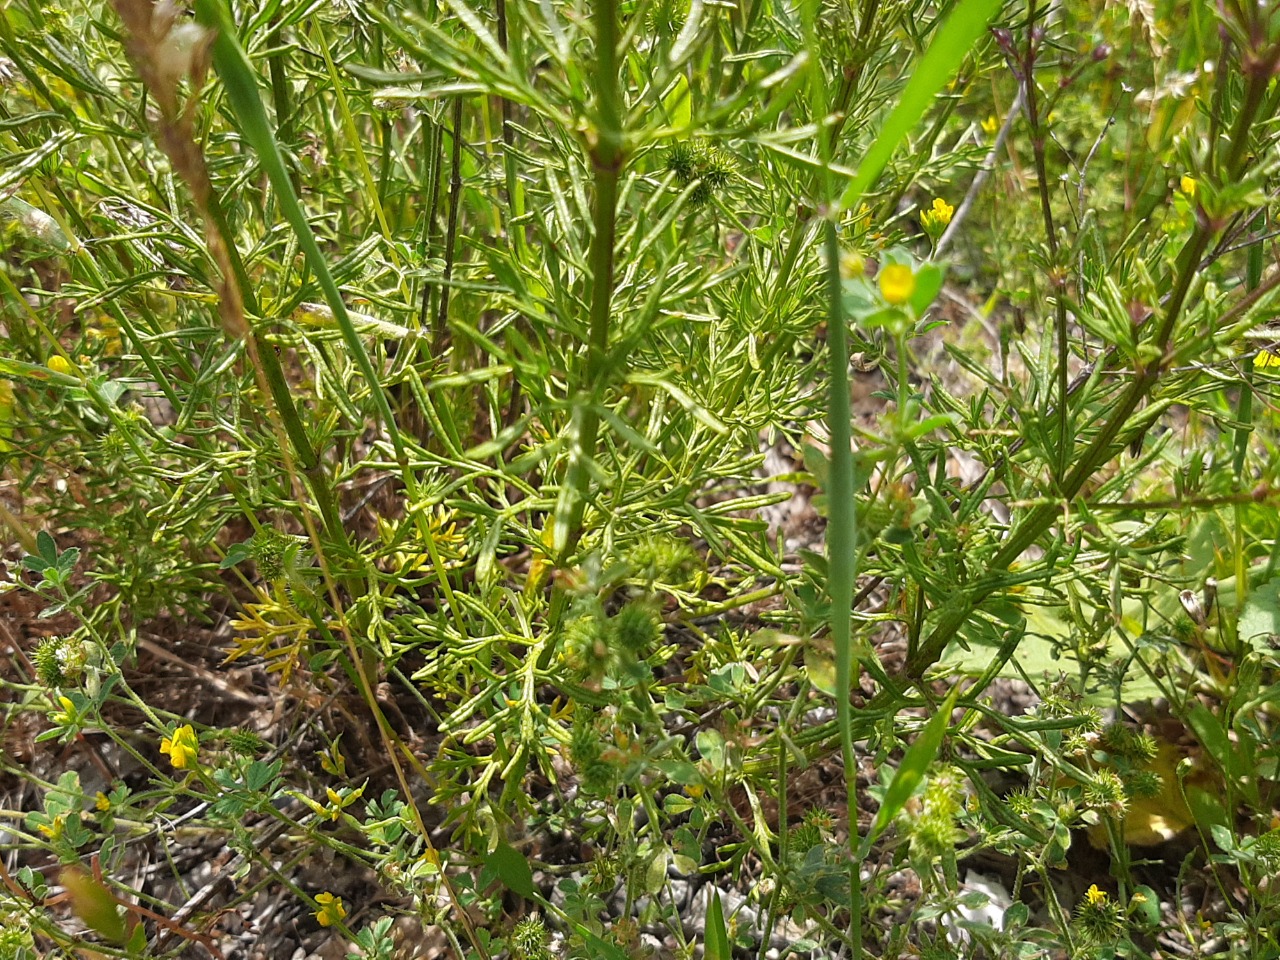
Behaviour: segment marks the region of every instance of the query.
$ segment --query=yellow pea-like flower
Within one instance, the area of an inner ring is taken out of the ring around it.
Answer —
[[[193,728],[189,723],[177,728],[172,736],[163,738],[160,747],[161,753],[169,756],[171,763],[175,769],[192,769],[197,765],[198,747],[198,739]]]
[[[72,375],[75,369],[73,365],[66,358],[59,354],[55,354],[48,359],[47,368],[56,373],[64,375]]]
[[[922,212],[920,218],[921,224],[926,233],[932,237],[939,236],[945,228],[951,221],[954,214],[954,208],[944,199],[939,197],[934,199],[931,208]]]
[[[888,264],[881,269],[878,278],[879,288],[886,301],[892,305],[901,305],[907,303],[915,290],[915,274],[909,266],[902,264]]]
[[[319,908],[314,915],[321,926],[328,927],[340,922],[347,915],[347,911],[340,897],[326,891],[317,895],[316,902]]]

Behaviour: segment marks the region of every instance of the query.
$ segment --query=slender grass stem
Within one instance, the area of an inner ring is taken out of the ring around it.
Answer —
[[[1057,416],[1058,435],[1056,472],[1062,477],[1070,461],[1070,409],[1068,405],[1069,369],[1068,313],[1066,295],[1066,274],[1060,262],[1057,229],[1051,203],[1050,184],[1045,146],[1047,133],[1041,121],[1034,74],[1043,32],[1037,25],[1038,14],[1036,0],[1029,0],[1026,41],[1020,70],[1024,106],[1030,130],[1040,207],[1049,259],[1049,280],[1054,302],[1056,358],[1056,379],[1058,391]]]
[[[426,195],[428,199],[424,220],[422,246],[424,260],[428,261],[433,257],[442,170],[443,132],[444,126],[443,122],[429,121],[423,125],[423,138],[425,142],[427,158]],[[425,329],[432,316],[432,306],[437,285],[429,282],[423,284],[418,322],[419,329]]]
[[[462,191],[461,165],[462,161],[462,140],[461,127],[463,115],[463,98],[459,96],[453,99],[450,138],[451,136],[450,184],[447,226],[444,249],[444,263],[437,315],[435,321],[433,339],[434,352],[438,356],[444,353],[448,340],[448,312],[454,263],[456,252],[456,242]]]
[[[858,818],[857,761],[852,733],[851,694],[856,677],[852,633],[852,602],[856,576],[857,540],[852,448],[851,411],[848,377],[848,346],[842,304],[838,240],[834,223],[828,219],[824,225],[824,248],[826,264],[828,303],[828,345],[830,353],[828,426],[831,438],[830,489],[830,520],[827,530],[832,639],[836,654],[836,706],[844,770],[850,849],[850,935],[854,957],[862,956],[862,915]]]
[[[269,61],[269,69],[273,104],[277,126],[277,135],[287,149],[292,150],[294,142],[292,100],[288,77],[288,47],[284,44],[283,29],[278,15],[272,18],[272,29],[268,43],[275,49]],[[296,192],[301,193],[301,184],[296,166],[292,161],[289,165],[290,180]]]

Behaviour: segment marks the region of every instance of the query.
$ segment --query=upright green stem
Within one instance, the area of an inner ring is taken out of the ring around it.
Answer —
[[[455,256],[456,238],[462,185],[461,172],[461,152],[462,96],[454,97],[452,113],[451,149],[451,174],[448,217],[444,254],[444,265],[440,297],[433,338],[433,353],[439,357],[445,349],[448,336],[447,316],[450,297],[450,287]]]
[[[827,283],[829,300],[828,341],[830,357],[829,429],[831,438],[830,493],[830,518],[827,530],[829,573],[828,587],[832,603],[830,625],[836,658],[836,705],[846,787],[846,797],[850,850],[850,935],[853,958],[862,957],[862,925],[857,788],[857,764],[852,731],[851,693],[855,677],[852,644],[852,605],[856,574],[856,510],[853,471],[850,391],[848,380],[848,345],[843,312],[838,240],[834,221],[827,219],[824,226]]]
[[[278,15],[272,18],[272,29],[268,42],[271,47],[276,48],[269,61],[272,99],[276,119],[278,140],[290,151],[289,177],[296,193],[301,194],[301,184],[293,157],[294,139],[291,104],[291,95],[287,73],[287,48],[282,46],[284,42],[283,29]]]
[[[1233,442],[1234,448],[1232,466],[1237,488],[1243,485],[1246,464],[1254,422],[1254,368],[1252,356],[1243,360],[1244,373],[1237,402],[1235,420],[1240,426],[1236,428]],[[1236,611],[1242,610],[1248,595],[1249,579],[1247,575],[1244,536],[1244,518],[1246,507],[1242,502],[1234,505],[1234,545],[1236,582],[1238,586]],[[1257,290],[1261,283],[1263,267],[1263,245],[1256,238],[1248,253],[1245,287],[1251,291]],[[1265,215],[1259,215],[1253,224],[1258,236],[1265,231]]]
[[[245,332],[253,347],[251,356],[260,371],[275,404],[283,428],[315,501],[327,534],[335,544],[346,544],[346,538],[331,481],[324,463],[308,438],[282,366],[273,346],[261,338],[256,330],[251,327]],[[222,241],[233,278],[247,312],[251,317],[260,315],[256,292],[245,268],[218,194],[210,190],[206,198],[207,212]]]
[[[599,427],[595,402],[609,367],[608,346],[613,285],[616,208],[620,174],[625,158],[622,106],[619,82],[617,10],[615,0],[604,0],[593,7],[597,61],[595,74],[596,122],[587,139],[594,172],[593,231],[588,258],[592,273],[592,290],[585,381],[581,386],[571,428],[573,437],[565,479],[557,507],[554,531],[554,548],[558,559],[564,561],[575,547],[580,534],[590,476],[590,462],[594,456]]]
[[[517,159],[513,151],[515,134],[512,118],[513,104],[507,96],[499,97],[501,113],[504,173],[506,181],[507,207],[507,220],[518,222],[523,215],[524,205],[517,172]],[[512,426],[518,417],[522,402],[520,379],[513,373],[510,382],[510,394],[506,413],[503,421],[505,426]],[[505,0],[496,0],[497,38],[500,48],[507,53],[510,48],[507,5]],[[508,229],[509,239],[519,261],[524,262],[525,243],[523,227],[518,227],[514,230]]]
[[[422,258],[425,263],[432,258],[434,250],[435,225],[438,211],[438,202],[442,172],[443,123],[434,121],[429,117],[424,120],[423,135],[427,158],[426,195],[428,199],[424,222],[422,246]],[[423,330],[430,320],[433,297],[434,283],[423,283],[418,326]]]
[[[866,63],[866,52],[879,8],[879,0],[863,0],[860,10],[854,40],[853,59],[844,65],[842,83],[831,107],[833,118],[827,139],[834,155],[834,148],[847,121],[850,104],[857,90],[861,75]]]
[[[593,286],[590,321],[588,373],[592,380],[602,372],[606,356],[613,281],[616,201],[619,177],[623,161],[623,141],[621,96],[619,84],[617,13],[614,0],[606,0],[594,6],[597,54],[597,104],[598,116],[592,153],[596,190],[593,218],[594,231],[589,256],[593,272]]]
[[[1065,295],[1065,274],[1059,262],[1059,248],[1054,217],[1052,212],[1045,146],[1046,133],[1041,123],[1034,74],[1039,42],[1036,36],[1037,0],[1029,0],[1026,47],[1021,66],[1025,105],[1030,128],[1039,199],[1049,255],[1049,278],[1055,305],[1055,334],[1057,354],[1057,371],[1058,401],[1057,405],[1058,437],[1056,474],[1061,478],[1070,462],[1070,419],[1067,401],[1069,388],[1068,363],[1068,313]]]
[[[499,99],[501,114],[501,134],[504,150],[504,170],[506,178],[507,202],[512,214],[516,213],[515,208],[517,202],[516,191],[516,160],[512,153],[514,141],[514,129],[512,125],[512,103],[508,97],[502,95]],[[507,0],[496,0],[497,38],[500,48],[506,53],[509,48]]]

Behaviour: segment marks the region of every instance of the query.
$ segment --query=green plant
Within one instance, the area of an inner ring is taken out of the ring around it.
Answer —
[[[21,810],[2,807],[20,869],[4,876],[5,949],[175,954],[186,946],[216,949],[218,912],[285,890],[309,936],[344,936],[355,956],[392,956],[397,918],[437,928],[456,956],[641,956],[648,935],[674,954],[723,956],[792,917],[813,949],[866,953],[1143,955],[1170,886],[1196,879],[1233,905],[1180,934],[1193,952],[1218,935],[1240,956],[1270,956],[1277,588],[1271,315],[1280,274],[1269,268],[1280,29],[1268,7],[963,1],[531,3],[400,0],[388,5],[195,2],[194,17],[141,0],[12,3],[0,8],[0,308],[7,340],[0,362],[1,519],[20,548],[4,586],[40,636],[4,667],[5,729],[46,765],[3,759],[7,782],[28,785]],[[186,876],[152,887],[127,882],[135,849],[162,860],[197,835],[224,843],[233,892],[206,916],[184,911]],[[1009,857],[1016,881],[1002,927],[966,920],[965,862],[980,851]],[[715,893],[704,933],[692,938],[671,897],[682,883],[751,886],[752,928]],[[1183,873],[1150,881],[1138,849],[1143,826],[1199,843]],[[1050,884],[1087,837],[1108,847],[1112,873],[1073,899]],[[262,738],[238,729],[162,665],[253,711],[263,689],[279,707]],[[301,883],[314,849],[362,868],[385,897]],[[1018,680],[1038,702],[1012,717],[990,702],[996,680]],[[795,500],[807,486],[826,522],[820,537],[796,537]],[[1103,723],[1100,710],[1139,709],[1159,696],[1174,722]],[[80,933],[54,910],[59,882],[91,920]],[[218,673],[222,656],[260,686],[236,696]],[[832,763],[834,795],[799,787]],[[900,867],[920,882],[904,904],[890,880]],[[776,473],[788,447],[804,460]]]

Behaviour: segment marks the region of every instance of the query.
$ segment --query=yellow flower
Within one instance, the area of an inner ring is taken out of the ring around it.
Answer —
[[[1179,185],[1182,193],[1189,197],[1194,198],[1197,192],[1197,181],[1189,175],[1185,174],[1181,176]]]
[[[56,711],[51,715],[51,719],[55,724],[64,725],[72,723],[75,716],[75,706],[72,700],[65,696],[59,696],[58,701],[63,710]]]
[[[177,728],[172,737],[163,737],[160,749],[162,754],[167,754],[170,758],[170,762],[175,769],[190,769],[195,767],[198,751],[198,739],[193,728],[189,723]]]
[[[62,836],[65,830],[65,814],[59,814],[53,818],[49,824],[38,824],[36,828],[50,840],[57,840]]]
[[[315,912],[315,917],[321,926],[328,927],[342,920],[348,914],[340,897],[326,891],[316,896],[316,902],[319,907]]]
[[[104,792],[98,791],[95,796],[95,806],[98,811],[105,812],[109,810],[111,805],[110,800]]]
[[[48,359],[47,367],[52,371],[64,375],[72,375],[75,368],[66,358],[60,355],[54,355]]]
[[[320,754],[320,761],[323,770],[333,776],[342,777],[346,776],[345,758],[340,749],[341,735],[337,740],[331,743],[326,750]]]
[[[955,209],[941,197],[935,198],[930,209],[923,212],[920,218],[922,227],[928,235],[934,237],[939,236],[952,219]]]
[[[322,806],[304,797],[309,806],[320,816],[336,822],[346,808],[361,798],[367,785],[367,782],[355,789],[342,794],[332,788],[326,787],[326,797],[328,801],[328,806]]]
[[[1085,898],[1088,905],[1095,907],[1105,905],[1108,900],[1108,893],[1099,889],[1095,883],[1086,891]]]
[[[994,136],[1000,128],[1000,120],[993,114],[981,122],[981,128],[986,135],[990,136]]]
[[[909,300],[915,289],[915,274],[909,266],[902,264],[888,264],[880,270],[878,281],[881,292],[887,302],[892,305],[902,305]]]
[[[1262,369],[1280,367],[1280,355],[1264,348],[1258,352],[1254,359],[1254,365],[1255,369]]]

